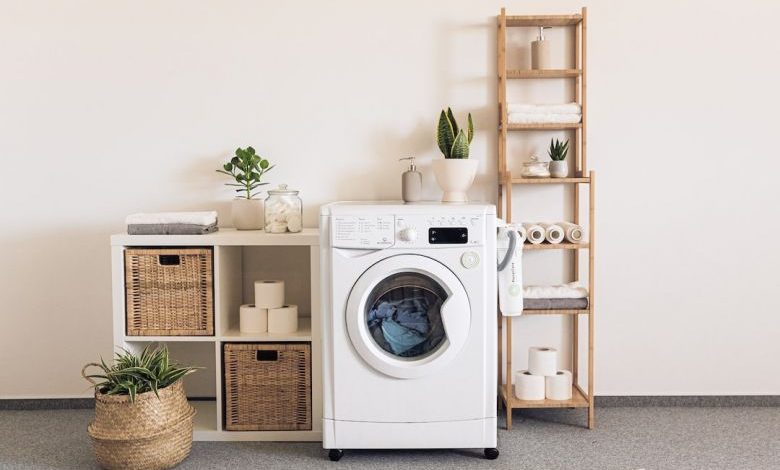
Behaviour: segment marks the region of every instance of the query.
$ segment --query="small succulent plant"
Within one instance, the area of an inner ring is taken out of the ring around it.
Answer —
[[[235,183],[226,183],[227,186],[237,187],[236,192],[241,193],[237,197],[252,199],[260,193],[254,191],[262,185],[269,184],[261,181],[263,175],[274,167],[274,165],[270,165],[269,161],[258,155],[253,147],[250,146],[245,149],[240,148],[236,149],[235,154],[230,161],[224,164],[222,168],[215,171],[231,177],[235,180]]]
[[[442,110],[439,118],[437,130],[437,140],[438,146],[445,158],[450,159],[467,159],[469,156],[469,146],[473,138],[474,133],[472,117],[469,112],[467,119],[467,127],[466,132],[459,127],[451,109],[447,108],[446,112]]]
[[[551,139],[550,146],[548,150],[548,154],[552,161],[564,161],[567,155],[568,151],[569,140],[568,139],[564,142],[560,141],[557,139]]]

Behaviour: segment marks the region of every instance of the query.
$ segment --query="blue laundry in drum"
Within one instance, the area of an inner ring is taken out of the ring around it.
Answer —
[[[401,355],[411,349],[425,341],[426,337],[413,329],[402,326],[391,319],[387,319],[382,324],[381,328],[385,339],[395,354]]]
[[[393,353],[401,355],[427,340],[426,336],[430,330],[430,321],[428,317],[429,303],[425,297],[414,297],[395,301],[382,301],[373,309],[369,311],[368,320],[369,327],[381,326],[382,334]]]

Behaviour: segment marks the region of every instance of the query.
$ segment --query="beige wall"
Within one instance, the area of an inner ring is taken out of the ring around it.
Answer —
[[[432,140],[436,111],[451,103],[459,114],[473,112],[478,130],[472,154],[483,161],[473,198],[494,199],[496,128],[495,16],[503,3],[514,13],[570,12],[582,5],[573,1],[308,1],[275,2],[95,1],[3,1],[0,22],[0,156],[2,163],[3,226],[0,262],[0,397],[79,396],[89,393],[78,375],[81,365],[111,351],[108,235],[122,230],[124,215],[137,211],[216,208],[227,222],[230,195],[213,169],[237,146],[251,144],[278,165],[268,179],[302,189],[307,226],[316,226],[318,205],[332,200],[399,198],[400,155],[420,156],[428,197],[438,197],[428,162],[436,153]],[[598,231],[597,394],[779,394],[780,380],[775,371],[780,323],[775,300],[780,252],[772,245],[780,190],[770,181],[780,170],[772,141],[777,123],[780,42],[773,36],[780,5],[758,0],[742,2],[616,2],[591,0],[589,45],[590,161],[599,174]],[[517,195],[519,210],[527,218],[557,217],[562,194],[551,188]],[[521,319],[515,328],[527,343],[559,343],[563,334],[553,319]],[[544,142],[516,145],[510,157],[520,162]],[[528,279],[556,279],[560,274],[547,263]],[[547,84],[540,91],[547,101],[563,95],[562,84]],[[529,257],[529,269],[543,263]]]

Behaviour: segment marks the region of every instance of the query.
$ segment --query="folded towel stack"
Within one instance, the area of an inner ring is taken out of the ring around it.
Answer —
[[[556,123],[560,124],[567,123],[577,123],[581,122],[581,106],[573,101],[572,103],[562,104],[535,105],[533,104],[508,104],[508,121],[513,124]]]
[[[523,289],[523,299],[580,299],[588,297],[588,290],[575,281],[567,284],[546,286],[525,286]]]
[[[589,304],[588,295],[588,290],[580,286],[578,282],[573,282],[568,284],[548,286],[525,286],[523,289],[523,295],[524,309],[539,310],[562,309],[562,310],[571,309],[576,310],[587,309]]]
[[[126,221],[128,234],[133,235],[198,235],[212,233],[218,230],[217,225],[217,211],[203,211],[201,212],[173,212],[151,213],[138,213],[127,216]]]

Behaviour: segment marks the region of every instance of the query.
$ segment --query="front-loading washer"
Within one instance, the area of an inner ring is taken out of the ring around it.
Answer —
[[[348,202],[323,205],[320,211],[323,355],[323,444],[335,461],[342,456],[342,449],[483,448],[487,457],[496,458],[497,311],[496,304],[496,222],[494,205],[476,204]]]

